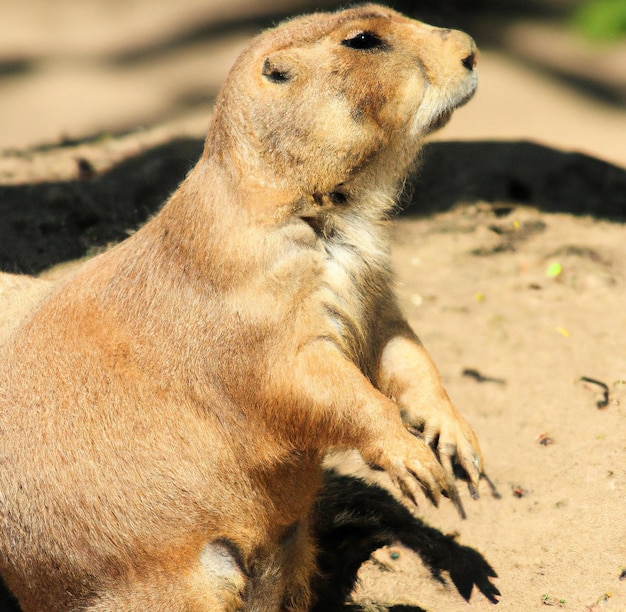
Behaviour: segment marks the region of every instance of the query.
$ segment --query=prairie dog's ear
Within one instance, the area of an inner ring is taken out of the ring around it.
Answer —
[[[279,84],[289,82],[292,77],[292,69],[288,62],[283,58],[276,55],[266,57],[263,63],[262,70],[262,74],[268,81]]]

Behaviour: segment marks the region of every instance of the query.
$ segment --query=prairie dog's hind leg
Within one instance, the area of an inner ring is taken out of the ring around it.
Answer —
[[[95,595],[87,605],[77,608],[91,612],[139,612],[145,610],[152,612],[236,612],[242,608],[248,580],[242,567],[241,560],[236,547],[225,541],[214,541],[205,545],[198,558],[188,570],[173,572],[167,567],[150,568],[126,578],[122,584],[114,584],[110,590],[106,590]]]
[[[307,612],[311,605],[311,583],[316,573],[317,559],[316,548],[309,527],[308,517],[304,517],[289,527],[282,538],[268,550],[260,551],[254,555],[250,569],[249,586],[246,592],[244,609],[248,612],[265,612],[271,610],[279,610],[283,612]]]

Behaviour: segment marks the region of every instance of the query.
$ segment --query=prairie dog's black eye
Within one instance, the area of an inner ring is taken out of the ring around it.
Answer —
[[[391,47],[387,43],[376,34],[368,31],[362,31],[353,36],[342,41],[342,45],[343,45],[349,48],[360,50],[371,50],[376,49],[387,50]]]

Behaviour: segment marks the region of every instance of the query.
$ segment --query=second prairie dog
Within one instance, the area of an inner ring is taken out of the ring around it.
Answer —
[[[237,60],[218,99],[203,156],[158,215],[122,244],[90,261],[52,292],[11,334],[0,351],[0,573],[25,610],[309,610],[312,604],[311,581],[316,565],[309,513],[321,482],[322,460],[332,449],[355,448],[367,463],[385,470],[409,502],[423,491],[436,502],[443,491],[456,500],[452,463],[457,460],[477,486],[483,459],[474,433],[449,400],[434,364],[402,315],[392,289],[386,226],[398,192],[427,135],[472,96],[476,86],[474,42],[461,32],[432,28],[374,4],[335,13],[320,13],[289,21],[260,35]],[[401,419],[423,433],[423,440],[411,434]]]

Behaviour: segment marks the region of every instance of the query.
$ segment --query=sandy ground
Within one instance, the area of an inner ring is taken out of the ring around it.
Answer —
[[[487,472],[501,495],[496,499],[485,482],[480,501],[464,500],[469,519],[460,521],[448,503],[436,510],[423,503],[423,519],[444,534],[455,534],[458,543],[480,553],[499,575],[493,581],[502,593],[497,609],[521,611],[551,606],[572,610],[626,610],[626,348],[626,144],[624,46],[601,50],[574,39],[556,23],[548,33],[539,21],[494,22],[494,15],[455,15],[485,48],[479,63],[481,83],[477,97],[456,116],[426,151],[423,169],[412,179],[410,205],[394,226],[394,255],[402,304],[440,368],[451,395],[478,432],[487,462]],[[145,0],[122,3],[47,2],[6,0],[0,25],[0,234],[0,266],[3,271],[59,276],[59,267],[122,239],[163,202],[198,156],[214,96],[236,54],[259,26],[306,6],[307,2],[215,2],[154,0],[147,11]],[[468,608],[454,575],[431,576],[418,555],[400,545],[379,551],[364,568],[356,599],[410,604],[410,610],[454,611]],[[492,607],[476,586],[468,599],[475,610]],[[0,286],[0,317],[11,318],[4,301],[15,287]]]

